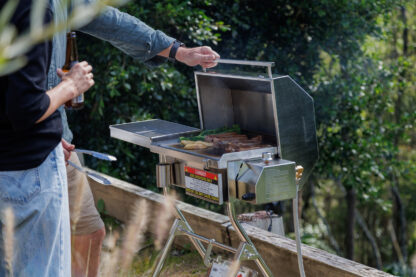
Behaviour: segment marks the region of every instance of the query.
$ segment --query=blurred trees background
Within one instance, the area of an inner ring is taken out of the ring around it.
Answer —
[[[245,1],[215,0],[193,1],[163,0],[159,1],[135,0],[122,9],[190,46],[210,45],[225,58],[276,61],[275,73],[292,75],[314,98],[315,102],[320,159],[315,171],[303,193],[303,242],[398,275],[411,276],[411,264],[415,262],[416,240],[416,134],[414,127],[416,120],[416,77],[416,5],[414,1],[377,0],[359,1],[329,0],[312,1],[286,0]],[[79,50],[81,58],[93,63],[96,85],[86,96],[86,108],[82,111],[69,113],[70,125],[75,135],[74,143],[82,147],[115,154],[120,160],[114,165],[87,159],[88,166],[150,189],[154,189],[154,166],[158,158],[147,150],[110,138],[108,125],[152,118],[159,118],[198,127],[199,123],[194,86],[193,69],[180,64],[166,64],[156,68],[149,68],[127,56],[107,43],[79,34]],[[197,202],[209,208],[209,204]]]

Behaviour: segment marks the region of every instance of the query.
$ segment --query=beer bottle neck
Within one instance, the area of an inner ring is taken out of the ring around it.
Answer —
[[[78,52],[77,47],[76,40],[75,36],[71,38],[71,47],[72,45],[71,52],[71,59],[72,63],[73,61],[77,61],[79,60],[78,57]]]
[[[76,38],[75,33],[74,33],[71,32],[67,34],[67,40],[66,57],[65,62],[64,69],[69,70],[72,66],[74,63],[78,62],[78,54],[76,42]]]

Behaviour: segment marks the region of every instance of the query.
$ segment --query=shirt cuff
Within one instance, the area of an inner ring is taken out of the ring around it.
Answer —
[[[145,64],[152,67],[157,66],[167,61],[167,58],[156,55],[158,54],[170,46],[175,40],[174,38],[168,36],[162,32],[160,31],[156,31],[152,34],[151,38],[151,42],[148,43],[148,49],[147,54],[145,58]]]

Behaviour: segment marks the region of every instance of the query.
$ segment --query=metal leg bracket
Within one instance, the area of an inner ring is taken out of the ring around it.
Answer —
[[[241,242],[240,245],[234,258],[234,260],[244,261],[247,260],[255,260],[259,258],[260,256],[256,249],[251,245],[245,242]]]

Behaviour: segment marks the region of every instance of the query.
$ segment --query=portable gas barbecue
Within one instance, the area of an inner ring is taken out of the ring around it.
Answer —
[[[153,276],[158,276],[162,268],[164,261],[176,235],[185,235],[189,237],[207,266],[211,267],[213,262],[210,257],[212,246],[234,253],[234,260],[254,260],[265,277],[273,275],[237,219],[234,206],[237,201],[260,204],[289,199],[297,199],[297,190],[301,189],[313,168],[318,156],[313,99],[289,76],[275,75],[271,73],[272,62],[265,62],[230,60],[219,60],[218,63],[267,67],[268,76],[249,74],[226,73],[217,71],[195,71],[195,79],[201,129],[157,119],[110,126],[111,136],[129,142],[148,148],[159,156],[160,162],[157,166],[157,186],[163,189],[166,196],[170,185],[185,188],[187,194],[219,205],[226,204],[229,218],[241,241],[240,246],[236,249],[199,235],[194,232],[179,209],[177,207],[177,216]],[[194,136],[203,131],[236,125],[240,126],[242,132],[250,138],[258,135],[262,136],[264,147],[228,153],[211,147],[199,150],[186,150],[180,142],[180,137]],[[304,169],[302,178],[296,182],[296,165],[301,165]],[[206,249],[201,242],[208,244]]]

